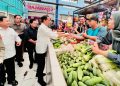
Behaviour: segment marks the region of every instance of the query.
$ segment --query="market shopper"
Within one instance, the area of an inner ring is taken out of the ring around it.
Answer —
[[[3,63],[5,67],[5,71],[7,74],[8,85],[9,84],[10,84],[14,86],[15,86],[19,83],[15,80],[15,62],[14,61],[16,52],[15,49],[15,43],[16,41],[16,46],[20,46],[21,44],[21,40],[17,33],[11,28],[9,27],[10,25],[9,19],[8,18],[4,16],[0,16],[0,32],[5,48],[5,53],[4,62]],[[4,81],[6,79],[4,75]]]
[[[37,33],[38,27],[37,28],[38,24],[38,23],[36,19],[31,19],[30,22],[30,26],[26,29],[25,34],[26,39],[27,41],[26,40],[26,45],[28,52],[30,64],[29,67],[31,70],[33,68],[34,58],[36,57],[34,57],[36,53],[35,48],[37,37]],[[35,54],[34,55],[34,53],[35,53]]]
[[[51,32],[53,31],[49,28],[48,27],[51,21],[50,17],[46,15],[45,15],[41,17],[41,22],[43,23],[39,26],[37,36],[36,47],[36,51],[37,55],[36,53],[36,59],[38,66],[36,76],[38,77],[38,81],[42,86],[46,86],[46,84],[44,80],[43,81],[43,76],[44,76],[43,72],[45,65],[45,59],[47,52],[48,45],[50,41],[50,37],[51,38],[53,39],[59,37],[57,36],[61,36],[63,35],[59,32]]]
[[[94,43],[94,45],[92,49],[94,53],[103,55],[104,56],[110,59],[111,59],[118,64],[120,64],[120,47],[119,49],[120,45],[120,21],[119,23],[120,19],[120,13],[119,12],[112,14],[112,15],[109,20],[108,23],[108,28],[111,27],[109,28],[113,28],[113,30],[110,30],[105,37],[101,38],[98,40],[96,41],[99,43]],[[101,43],[109,45],[112,44],[112,49],[118,52],[116,53],[118,54],[114,54],[108,51],[104,51],[100,49],[99,50],[98,44],[102,44]]]
[[[2,39],[1,34],[0,36],[0,86],[4,86],[5,80],[4,78],[5,74],[4,67],[3,63],[5,55],[5,49]]]
[[[21,22],[21,16],[19,15],[15,15],[14,18],[14,22],[11,27],[12,28],[14,29],[22,40],[22,42],[20,46],[16,46],[16,57],[15,55],[16,59],[17,63],[18,61],[18,66],[21,67],[23,66],[22,61],[24,61],[23,57],[24,45],[24,37],[25,39],[24,34],[24,30],[26,29],[26,25],[22,23]]]

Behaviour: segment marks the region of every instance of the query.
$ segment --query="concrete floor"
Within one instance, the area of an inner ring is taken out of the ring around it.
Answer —
[[[33,68],[31,69],[29,69],[29,61],[28,54],[26,53],[24,53],[24,58],[23,67],[20,68],[15,61],[16,78],[16,79],[18,82],[19,83],[18,86],[42,86],[38,84],[37,79],[35,76],[36,74],[37,64],[34,64]],[[51,79],[52,81],[50,70],[49,68],[51,68],[46,66],[44,72],[46,73],[47,70],[47,76],[44,77],[44,79],[49,85],[46,86],[52,86],[51,81],[52,83]],[[47,65],[50,65],[48,60],[46,61]],[[5,86],[10,86],[12,85],[8,85],[6,81],[6,83]],[[25,77],[24,75],[26,71],[27,73],[27,74]]]

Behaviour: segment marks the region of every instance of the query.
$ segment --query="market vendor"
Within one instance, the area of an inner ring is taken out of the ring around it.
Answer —
[[[4,67],[3,63],[5,55],[5,47],[3,43],[1,35],[0,36],[0,86],[4,86],[5,81],[4,76],[5,74]]]
[[[110,30],[105,37],[100,38],[97,43],[94,43],[94,45],[92,49],[95,54],[99,54],[109,58],[110,59],[111,59],[117,63],[120,64],[120,21],[119,23],[120,19],[120,11],[118,14],[118,12],[113,14],[112,15],[109,20],[108,23],[108,28],[111,27],[114,29],[112,30]],[[118,52],[117,53],[117,54],[109,52],[110,51],[105,51],[101,50],[98,46],[98,43],[102,43],[105,44],[109,45],[112,44],[112,49]]]
[[[81,36],[72,35],[74,38],[82,40],[87,39],[91,39],[89,40],[97,41],[95,40],[99,37],[104,37],[107,33],[107,29],[106,31],[105,27],[99,26],[98,23],[98,19],[97,15],[93,14],[90,14],[87,18],[87,22],[91,28],[89,28],[86,32],[81,34]]]

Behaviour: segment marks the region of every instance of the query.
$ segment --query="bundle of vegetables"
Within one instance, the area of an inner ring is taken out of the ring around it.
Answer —
[[[104,75],[109,81],[112,86],[120,86],[120,71],[110,70],[106,72],[103,72]]]
[[[111,60],[101,55],[97,55],[94,57],[96,62],[97,63],[99,68],[103,71],[105,72],[111,70],[119,70],[120,68],[120,67]]]
[[[58,38],[53,40],[52,40],[54,48],[57,49],[55,48],[60,48],[62,43],[64,43]]]
[[[58,59],[59,62],[61,67],[66,81],[68,86],[110,86],[109,82],[105,79],[100,69],[99,69],[93,65],[89,62],[92,58],[94,55],[91,51],[91,47],[89,45],[85,44],[78,44],[74,46],[75,50],[74,52],[67,52],[67,51],[57,55]]]
[[[120,69],[119,65],[116,64],[111,60],[101,55],[97,55],[94,57],[95,58],[90,61],[94,66],[96,66],[98,69],[99,67],[105,77],[110,83],[112,86],[120,86]]]

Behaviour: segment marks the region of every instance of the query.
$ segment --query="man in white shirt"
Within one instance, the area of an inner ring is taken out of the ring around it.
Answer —
[[[1,34],[0,37],[0,86],[4,86],[4,82],[5,82],[4,78],[5,74],[3,62],[4,56],[5,58],[5,49],[2,39]]]
[[[60,33],[52,32],[52,30],[47,26],[49,26],[51,22],[51,18],[49,16],[45,15],[46,16],[42,16],[41,19],[42,24],[39,26],[37,36],[36,47],[36,51],[37,55],[36,56],[36,60],[38,65],[37,72],[36,76],[38,77],[38,83],[42,85],[42,86],[46,86],[46,84],[44,80],[43,81],[43,76],[44,76],[43,72],[45,65],[45,60],[48,44],[50,42],[50,38],[55,39],[53,38],[57,38],[59,36],[63,36],[61,35],[65,36],[64,35]]]
[[[19,46],[21,45],[21,40],[18,35],[13,29],[9,27],[10,25],[10,23],[7,17],[3,16],[0,16],[0,32],[3,42],[3,43],[5,47],[5,55],[3,65],[4,63],[6,74],[7,72],[7,76],[8,84],[13,84],[11,85],[15,86],[19,83],[15,80],[15,66],[14,57],[16,53],[15,48],[15,43],[16,41],[16,45]]]

